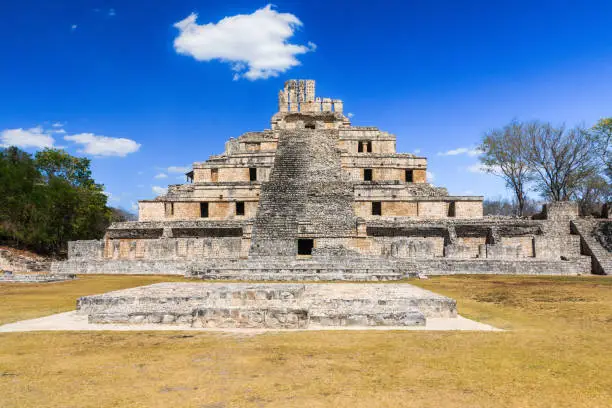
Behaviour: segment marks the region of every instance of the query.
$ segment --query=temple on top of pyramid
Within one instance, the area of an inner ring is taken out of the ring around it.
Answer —
[[[396,136],[374,127],[352,126],[349,118],[343,115],[343,101],[336,99],[315,97],[315,80],[289,80],[278,94],[279,111],[271,118],[271,129],[258,132],[249,132],[228,141],[222,154],[210,157],[206,162],[193,163],[193,170],[187,174],[190,184],[170,186],[167,194],[152,200],[144,200],[139,202],[139,220],[193,220],[198,219],[244,221],[255,220],[260,204],[262,184],[272,181],[274,177],[290,176],[292,182],[306,181],[319,166],[319,181],[344,180],[353,197],[344,209],[365,220],[383,219],[388,217],[431,218],[482,218],[482,196],[449,196],[445,189],[431,186],[426,180],[427,158],[396,152]],[[279,154],[279,143],[300,149],[291,154],[301,154],[302,166],[294,169],[298,163],[286,163]],[[286,174],[286,165],[292,165],[291,174]],[[281,133],[287,134],[287,141],[282,140]]]
[[[316,97],[314,80],[288,80],[278,95],[278,110],[271,118],[270,129],[247,133],[227,141],[223,153],[195,163],[187,174],[187,184],[169,185],[167,194],[139,202],[138,221],[111,224],[103,240],[70,243],[68,261],[54,264],[56,270],[71,273],[161,273],[224,279],[342,279],[351,280],[394,279],[421,273],[576,273],[589,268],[588,261],[581,257],[579,237],[570,234],[569,221],[578,215],[567,203],[556,203],[548,207],[541,219],[483,217],[483,196],[450,196],[445,188],[433,186],[427,182],[427,158],[396,151],[396,136],[375,127],[353,126],[349,118],[343,114],[344,102],[338,99]]]

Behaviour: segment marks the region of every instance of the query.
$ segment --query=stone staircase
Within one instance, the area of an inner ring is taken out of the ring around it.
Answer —
[[[311,258],[307,259],[300,259],[293,256],[285,257],[256,257],[231,263],[205,264],[200,263],[191,265],[186,272],[186,276],[206,280],[246,280],[269,281],[393,281],[417,276],[416,265],[408,264],[404,262],[395,262],[391,260],[372,259],[360,257],[342,257],[326,259]]]
[[[580,237],[582,253],[591,256],[592,268],[592,274],[608,275],[612,274],[612,254],[605,248],[601,244],[593,235],[593,231],[597,226],[597,224],[601,221],[581,219],[571,221],[572,232],[579,235]]]
[[[269,181],[262,183],[258,212],[253,227],[253,233],[250,254],[255,256],[296,255],[296,240],[299,234],[311,234],[326,237],[348,237],[355,230],[356,220],[352,209],[353,193],[353,186],[342,171],[340,153],[336,146],[339,135],[338,130],[318,130],[301,129],[281,131],[272,172]]]

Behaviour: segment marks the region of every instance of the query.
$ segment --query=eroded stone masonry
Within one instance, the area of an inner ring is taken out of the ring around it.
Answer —
[[[227,142],[223,153],[193,164],[193,169],[186,174],[189,183],[170,186],[166,195],[139,202],[139,221],[112,224],[102,241],[76,241],[70,244],[68,261],[54,264],[53,271],[67,273],[183,274],[200,278],[282,280],[311,279],[390,280],[418,274],[480,273],[548,274],[591,273],[591,258],[581,254],[581,236],[570,223],[577,218],[577,207],[567,203],[554,203],[547,206],[539,219],[520,219],[508,217],[483,217],[482,196],[451,196],[445,188],[435,187],[427,182],[427,158],[396,151],[396,136],[375,127],[353,126],[349,118],[343,114],[343,100],[315,97],[315,82],[311,80],[292,80],[286,82],[278,97],[278,112],[272,116],[270,129],[246,133]]]

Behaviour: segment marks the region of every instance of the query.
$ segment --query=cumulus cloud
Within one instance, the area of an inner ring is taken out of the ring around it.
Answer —
[[[426,172],[427,181],[431,183],[432,182],[435,180],[435,174],[433,172],[427,171]]]
[[[83,147],[80,152],[97,156],[115,156],[124,157],[128,154],[138,151],[141,146],[140,144],[130,139],[122,138],[118,138],[96,135],[92,133],[83,133],[75,135],[65,136],[64,139],[82,145]]]
[[[230,64],[235,79],[243,77],[251,80],[264,79],[276,76],[301,63],[295,56],[315,50],[316,45],[309,41],[307,45],[292,44],[287,41],[303,23],[294,15],[289,13],[278,13],[270,4],[250,14],[240,14],[224,18],[216,23],[197,24],[198,15],[194,13],[173,25],[180,31],[174,42],[174,47],[177,53],[190,56],[199,61],[209,61],[217,59]]]
[[[51,126],[55,128],[60,128],[64,127],[64,124],[60,122],[56,122],[51,125]]]
[[[190,171],[191,169],[191,167],[185,166],[171,166],[167,168],[167,172],[170,173],[186,173]]]
[[[15,129],[7,129],[0,132],[0,145],[4,147],[13,146],[24,148],[28,148],[32,147],[37,148],[48,148],[53,147],[55,141],[53,137],[41,127],[39,126],[34,128],[26,129],[21,128]]]
[[[152,190],[154,194],[159,195],[165,195],[167,192],[167,187],[156,186],[152,186]]]
[[[476,148],[472,148],[460,147],[460,148],[449,150],[445,152],[438,152],[437,155],[440,156],[450,156],[461,155],[465,154],[469,156],[477,156],[481,154],[480,150]]]
[[[349,118],[353,118],[354,117],[354,113],[350,112],[348,112],[346,116]]]
[[[160,173],[154,176],[155,179],[160,179],[167,178],[168,176],[168,175],[164,173]]]
[[[76,30],[78,26],[77,24],[73,24],[72,26],[71,24],[71,31],[75,31]]]

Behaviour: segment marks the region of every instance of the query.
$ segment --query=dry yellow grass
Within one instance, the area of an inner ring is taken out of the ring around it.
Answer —
[[[111,276],[82,275],[75,280],[66,282],[33,284],[27,283],[0,283],[0,325],[16,321],[24,320],[72,310],[75,309],[77,299],[82,296],[104,293],[110,291],[168,281],[186,281],[183,277],[160,276]]]
[[[507,332],[297,332],[247,336],[186,332],[97,332],[0,334],[0,407],[229,407],[240,406],[267,407],[402,407],[608,407],[612,405],[612,346],[612,280],[598,277],[575,278],[475,277],[462,276],[409,282],[457,298],[460,314],[512,330]],[[151,283],[159,278],[107,277],[88,277],[65,287],[69,294],[42,285],[25,292],[31,302],[37,304],[36,289],[45,294],[41,308],[44,312],[66,310],[67,298],[129,286]],[[16,296],[0,299],[0,307],[18,312],[23,305],[15,307]],[[30,315],[36,307],[32,304],[27,311]],[[53,297],[63,299],[54,304]],[[0,285],[3,296],[7,289]]]

